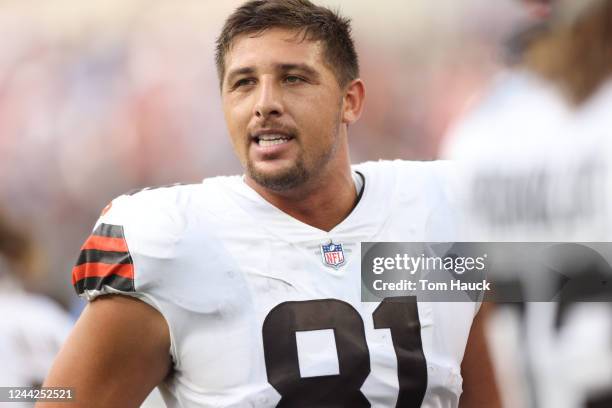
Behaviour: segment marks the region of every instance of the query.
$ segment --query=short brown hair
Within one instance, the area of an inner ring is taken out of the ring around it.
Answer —
[[[293,29],[303,32],[304,39],[323,42],[326,62],[334,72],[339,84],[343,87],[359,76],[358,58],[351,35],[350,20],[327,8],[315,5],[307,0],[251,0],[244,4],[233,12],[228,18],[216,43],[216,64],[221,86],[225,72],[225,57],[235,38],[242,34],[258,34],[275,27]]]

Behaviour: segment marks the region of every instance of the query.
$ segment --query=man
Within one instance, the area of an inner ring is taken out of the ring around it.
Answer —
[[[86,242],[72,277],[78,293],[91,300],[44,385],[75,387],[78,407],[136,407],[157,384],[170,407],[393,407],[458,407],[463,372],[464,406],[497,406],[480,325],[471,325],[479,305],[402,302],[365,303],[360,301],[360,241],[449,240],[451,233],[437,235],[433,226],[452,224],[446,165],[435,163],[380,162],[350,167],[347,128],[361,116],[365,93],[347,20],[306,0],[248,1],[228,18],[218,41],[217,61],[224,113],[234,148],[245,170],[245,176],[208,179],[199,185],[162,188],[119,197],[107,208]]]
[[[610,164],[612,149],[610,136],[612,97],[611,86],[612,0],[558,0],[551,3],[551,16],[546,29],[526,47],[522,63],[496,87],[488,98],[456,128],[451,137],[447,154],[461,162],[464,212],[474,240],[506,241],[581,242],[610,242],[612,168]],[[556,271],[570,278],[572,283],[583,283],[578,299],[591,302],[578,302],[558,289],[554,290],[556,303],[542,297],[534,299],[543,301],[524,304],[514,321],[515,329],[521,336],[515,355],[509,346],[504,348],[502,364],[515,363],[525,356],[523,376],[529,379],[527,386],[531,406],[561,408],[612,407],[612,309],[609,303],[595,301],[610,298],[611,289],[605,284],[612,276],[609,254],[600,269],[596,253],[577,246],[561,246],[564,258],[580,259],[580,268],[573,267],[571,262],[562,263]],[[542,270],[535,265],[532,269],[517,270],[515,276],[498,276],[499,280],[513,281],[527,294],[543,286],[553,288],[552,278],[544,281]],[[499,311],[508,319],[503,323],[497,318],[497,327],[512,327],[507,310]],[[592,282],[594,276],[601,284],[590,286],[583,282]],[[552,263],[560,264],[554,257]]]

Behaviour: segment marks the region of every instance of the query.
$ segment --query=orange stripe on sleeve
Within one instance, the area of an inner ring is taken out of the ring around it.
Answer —
[[[89,277],[103,277],[113,275],[117,275],[125,278],[132,279],[134,278],[134,270],[132,264],[114,264],[92,263],[86,263],[73,268],[72,273],[72,283],[73,285],[80,280]]]
[[[123,238],[114,238],[91,235],[85,242],[81,248],[81,250],[89,249],[93,249],[107,251],[124,252],[128,252],[127,244]]]

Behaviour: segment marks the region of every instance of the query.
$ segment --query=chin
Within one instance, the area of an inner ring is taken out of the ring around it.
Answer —
[[[300,161],[289,167],[274,169],[268,169],[264,170],[251,163],[248,163],[247,168],[247,174],[258,184],[268,189],[275,191],[286,191],[298,187],[307,181],[309,174]]]

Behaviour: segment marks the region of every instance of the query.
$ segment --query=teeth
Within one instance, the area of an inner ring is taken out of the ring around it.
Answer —
[[[262,147],[267,147],[281,144],[287,142],[291,138],[285,135],[275,134],[266,134],[258,137],[258,145]]]
[[[277,134],[265,134],[267,135],[263,135],[259,136],[259,139],[262,140],[271,140],[284,139],[288,139],[288,137],[283,135]]]
[[[267,140],[260,139],[259,142],[259,146],[263,147],[267,147],[277,145],[282,144],[288,141],[290,139],[284,138],[281,139]]]

